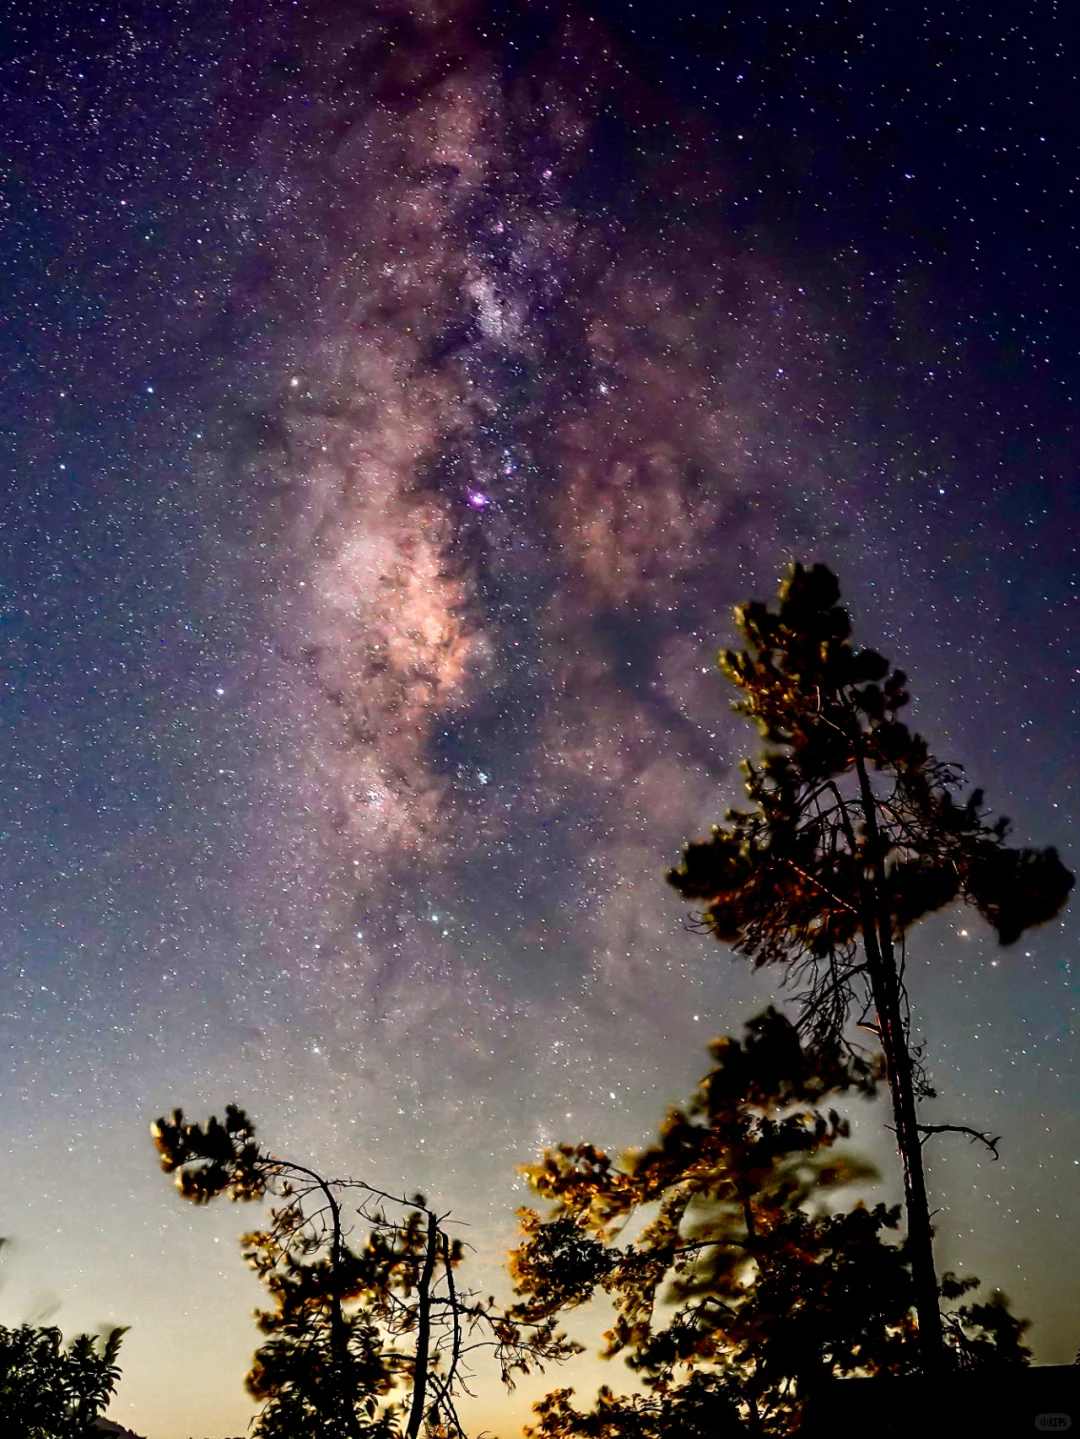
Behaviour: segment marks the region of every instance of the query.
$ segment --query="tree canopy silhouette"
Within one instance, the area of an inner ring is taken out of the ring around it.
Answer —
[[[258,1350],[246,1382],[251,1395],[264,1402],[253,1432],[262,1439],[417,1439],[422,1434],[456,1436],[462,1433],[455,1400],[468,1389],[470,1355],[482,1347],[494,1352],[503,1381],[512,1388],[515,1374],[578,1350],[555,1330],[554,1320],[518,1321],[456,1285],[455,1271],[463,1258],[463,1245],[444,1230],[444,1220],[419,1196],[399,1198],[357,1181],[325,1179],[306,1166],[270,1155],[257,1142],[254,1126],[242,1109],[228,1105],[223,1123],[213,1116],[205,1126],[187,1122],[181,1110],[151,1126],[161,1161],[184,1197],[202,1205],[225,1193],[238,1202],[277,1198],[268,1227],[243,1236],[244,1257],[271,1293],[273,1307],[255,1316],[267,1340]],[[346,1203],[368,1228],[362,1244],[350,1243]]]
[[[824,565],[794,566],[783,584],[776,612],[756,601],[735,610],[745,649],[722,653],[719,666],[743,694],[734,707],[757,723],[766,744],[760,760],[743,764],[751,810],[731,810],[707,841],[689,844],[668,879],[683,896],[701,903],[701,924],[713,937],[759,965],[779,965],[800,989],[799,1028],[818,1042],[842,1042],[852,1019],[877,1035],[884,1053],[903,1179],[923,1364],[935,1370],[946,1358],[921,1149],[927,1134],[953,1129],[994,1146],[994,1140],[965,1125],[920,1124],[915,1099],[932,1094],[910,1036],[910,1014],[903,976],[906,933],[916,921],[960,899],[975,906],[1005,944],[1059,914],[1074,880],[1053,850],[1009,847],[1007,820],[987,818],[980,789],[963,798],[960,766],[939,760],[899,716],[908,699],[906,676],[874,650],[854,648],[837,580]]]
[[[618,1397],[606,1386],[588,1412],[574,1408],[572,1389],[557,1389],[539,1404],[531,1439],[733,1439],[737,1435],[785,1435],[795,1431],[807,1393],[825,1377],[855,1373],[910,1374],[918,1364],[912,1278],[906,1244],[894,1241],[900,1206],[829,1210],[839,1188],[874,1178],[873,1169],[840,1146],[850,1128],[829,1102],[874,1094],[881,1069],[833,1041],[802,1045],[791,1022],[771,1007],[748,1024],[742,1041],[727,1037],[711,1044],[712,1065],[688,1107],[670,1110],[650,1148],[626,1154],[620,1164],[589,1143],[559,1146],[523,1172],[549,1212],[519,1211],[524,1238],[510,1261],[520,1317],[551,1320],[603,1293],[616,1310],[603,1354],[624,1354],[645,1392]],[[963,1307],[948,1315],[946,1344],[964,1364],[1024,1362],[1023,1322],[1013,1319],[1000,1295],[985,1304]],[[978,1282],[948,1277],[941,1292],[956,1299]]]
[[[114,1392],[120,1373],[116,1360],[125,1329],[118,1327],[101,1336],[79,1335],[65,1347],[60,1329],[24,1324],[16,1328],[0,1327],[0,1431],[6,1439],[88,1439],[95,1419],[104,1412]]]

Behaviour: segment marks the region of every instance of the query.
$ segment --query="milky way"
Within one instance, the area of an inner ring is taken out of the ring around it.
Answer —
[[[725,162],[691,119],[648,99],[597,22],[541,14],[498,36],[470,6],[389,7],[363,21],[274,35],[276,63],[298,82],[260,134],[260,152],[281,207],[271,231],[278,267],[256,300],[291,314],[278,394],[240,461],[237,483],[257,500],[256,540],[283,690],[275,817],[259,816],[261,885],[290,894],[272,947],[334,1029],[343,1063],[408,1047],[410,1084],[453,1045],[490,1056],[493,1035],[538,1065],[560,1024],[588,1051],[599,1015],[654,1006],[652,1024],[691,1002],[670,981],[690,952],[674,953],[661,873],[680,843],[710,818],[731,763],[726,704],[711,664],[731,604],[761,577],[770,589],[799,529],[828,527],[833,448],[824,398],[830,361],[796,286],[725,237]],[[595,1053],[578,1080],[594,1083]]]

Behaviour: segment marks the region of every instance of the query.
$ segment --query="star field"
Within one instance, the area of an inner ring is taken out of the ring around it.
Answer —
[[[1077,741],[1076,140],[1066,114],[1078,55],[1055,3],[925,16],[904,5],[827,4],[714,18],[684,6],[472,3],[58,4],[11,12],[2,110],[5,508],[0,540],[4,816],[0,829],[0,1235],[8,1236],[0,1319],[130,1324],[113,1418],[157,1439],[241,1432],[257,1290],[235,1250],[245,1215],[185,1212],[155,1169],[146,1124],[177,1102],[194,1115],[240,1101],[277,1151],[387,1187],[421,1188],[470,1224],[481,1286],[495,1286],[523,1191],[513,1169],[559,1139],[639,1143],[701,1074],[710,1036],[735,1030],[775,991],[686,927],[663,870],[739,796],[737,762],[754,744],[712,663],[739,600],[770,597],[790,559],[824,560],[839,573],[860,636],[913,675],[913,723],[1015,820],[1018,837],[1076,859]],[[1074,915],[1004,951],[961,912],[924,926],[910,947],[912,1008],[939,1094],[932,1116],[1003,1134],[1001,1163],[942,1136],[928,1151],[942,1266],[978,1273],[1030,1317],[1037,1361],[1070,1362],[1080,1340],[1073,1232],[1080,1153]],[[479,1386],[475,1427],[518,1433],[534,1391],[505,1400],[494,1379]],[[897,1189],[883,1114],[865,1115],[856,1139]],[[160,1378],[171,1366],[198,1379],[181,1412]]]

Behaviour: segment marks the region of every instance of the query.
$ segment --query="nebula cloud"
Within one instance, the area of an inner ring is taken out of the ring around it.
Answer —
[[[680,843],[710,821],[730,780],[732,730],[711,664],[734,601],[773,586],[798,528],[830,505],[829,357],[802,296],[725,228],[725,164],[697,125],[644,91],[595,21],[537,8],[510,31],[462,3],[366,8],[363,20],[314,14],[272,36],[296,85],[260,133],[262,163],[273,184],[276,267],[258,300],[290,318],[276,408],[242,465],[258,479],[258,546],[280,658],[284,738],[277,752],[295,835],[267,819],[262,856],[292,955],[319,936],[305,969],[343,1026],[343,992],[398,1027],[446,1025],[476,1050],[484,995],[505,1020],[511,992],[562,1013],[603,991],[607,1010],[664,988],[658,959],[670,922],[661,874]]]

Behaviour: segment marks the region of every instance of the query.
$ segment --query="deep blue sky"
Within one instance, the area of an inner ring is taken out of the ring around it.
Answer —
[[[1076,45],[1062,5],[802,4],[716,16],[711,5],[437,6],[426,22],[403,4],[54,4],[10,5],[2,22],[2,371],[0,999],[0,1234],[12,1236],[0,1320],[56,1309],[60,1324],[132,1323],[115,1417],[158,1439],[239,1432],[254,1293],[235,1252],[236,1215],[185,1214],[155,1172],[144,1125],[167,1105],[247,1104],[275,1147],[381,1182],[435,1190],[484,1233],[480,1262],[491,1270],[512,1235],[513,1168],[554,1138],[639,1141],[703,1070],[708,1035],[732,1030],[772,991],[684,930],[663,870],[730,800],[744,734],[710,665],[736,600],[771,594],[789,558],[824,559],[839,572],[863,638],[899,660],[914,679],[913,721],[1016,819],[1019,836],[1077,859],[1077,202]],[[1037,1359],[1065,1363],[1080,1343],[1072,1247],[1079,1162],[1076,925],[1073,916],[1005,952],[955,914],[913,945],[911,998],[940,1094],[933,1117],[985,1124],[1004,1137],[998,1166],[960,1145],[932,1151],[943,1261],[1000,1284],[1029,1316]],[[157,1381],[168,1361],[204,1376],[188,1413],[163,1403]],[[528,1416],[487,1387],[480,1412],[507,1436]],[[889,1169],[880,1114],[858,1136]]]

